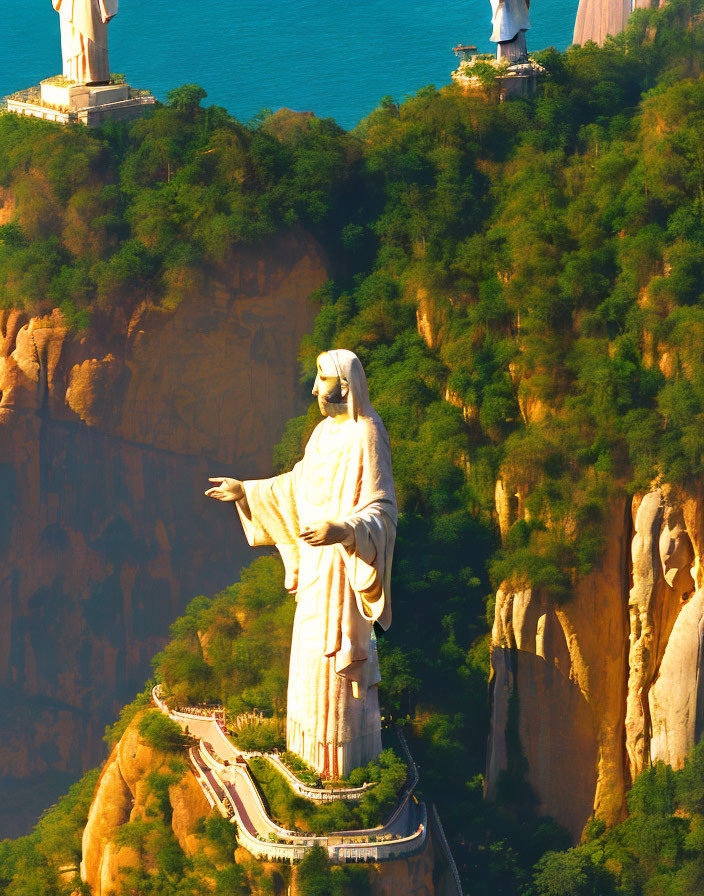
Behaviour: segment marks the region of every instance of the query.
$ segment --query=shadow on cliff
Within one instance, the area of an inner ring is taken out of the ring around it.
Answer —
[[[597,778],[598,743],[591,710],[578,685],[567,677],[554,663],[528,651],[495,647],[492,652],[493,688],[494,699],[489,752],[491,766],[487,778],[496,784],[488,789],[488,796],[495,797],[502,769],[511,770],[515,763],[511,758],[518,752],[522,753],[525,778],[533,793],[543,795],[537,806],[538,813],[560,819],[575,841],[579,840],[584,826],[592,814]]]
[[[58,311],[30,319],[24,312],[0,310],[0,689],[4,710],[0,715],[0,801],[13,800],[19,784],[30,787],[41,775],[47,807],[65,788],[66,773],[75,777],[104,759],[103,729],[149,678],[151,657],[163,647],[170,625],[195,595],[216,593],[232,583],[250,554],[231,512],[203,497],[209,475],[236,475],[244,479],[272,474],[272,452],[289,418],[301,412],[307,403],[299,381],[297,354],[301,337],[312,328],[316,308],[308,298],[327,278],[327,261],[319,244],[303,231],[279,235],[255,247],[245,247],[203,275],[199,288],[172,311],[144,303],[127,319],[116,314],[111,333],[103,333],[105,321],[87,330],[73,330]],[[13,826],[5,829],[0,816],[0,836],[29,830],[38,813],[36,806],[20,803]]]
[[[162,647],[171,622],[195,594],[216,592],[231,583],[246,560],[246,547],[229,514],[220,513],[203,498],[202,487],[212,466],[206,459],[159,451],[112,438],[85,426],[52,421],[43,412],[37,435],[38,456],[32,467],[21,469],[5,462],[0,468],[12,500],[4,503],[2,548],[6,627],[3,632],[2,673],[3,703],[0,764],[5,774],[0,782],[0,801],[14,803],[19,784],[30,788],[39,775],[45,797],[21,803],[25,807],[0,834],[17,834],[65,789],[68,775],[75,777],[104,758],[103,731],[149,676],[151,657]]]

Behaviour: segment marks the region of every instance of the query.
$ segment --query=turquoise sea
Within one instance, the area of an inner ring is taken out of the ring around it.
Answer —
[[[483,51],[490,51],[490,0],[301,0],[120,0],[120,12],[110,25],[111,70],[124,73],[134,86],[150,88],[160,100],[175,85],[197,82],[208,91],[208,102],[224,106],[242,121],[264,108],[289,107],[335,118],[342,126],[351,127],[375,107],[380,98],[388,93],[398,100],[427,84],[447,84],[456,61],[450,49],[458,43],[474,43]],[[11,93],[61,71],[58,17],[49,0],[0,0],[0,96]],[[528,35],[529,49],[539,49],[552,45],[563,50],[571,41],[578,0],[535,0],[531,6],[532,28]]]

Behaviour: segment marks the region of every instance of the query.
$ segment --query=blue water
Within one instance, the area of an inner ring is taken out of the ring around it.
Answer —
[[[350,128],[375,107],[382,96],[389,94],[398,100],[427,84],[446,85],[457,62],[450,49],[458,43],[472,43],[490,52],[490,0],[355,0],[167,0],[121,0],[119,14],[110,25],[111,71],[124,72],[132,85],[149,88],[161,100],[171,88],[183,83],[198,83],[208,91],[208,102],[223,106],[242,121],[264,108],[288,107],[334,118],[342,125]],[[58,17],[49,0],[0,0],[0,97],[33,84],[61,71]],[[552,45],[563,50],[571,41],[578,0],[535,0],[531,7],[532,28],[528,34],[529,49],[539,49]]]

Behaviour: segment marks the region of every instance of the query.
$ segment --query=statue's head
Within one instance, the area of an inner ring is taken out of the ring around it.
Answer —
[[[681,594],[695,590],[695,584],[691,573],[694,562],[694,549],[685,525],[683,513],[681,508],[673,508],[666,511],[665,519],[662,525],[659,541],[659,549],[664,577],[668,584]]]
[[[369,399],[367,382],[363,367],[357,356],[351,351],[342,349],[325,352],[318,356],[316,363],[317,371],[313,392],[317,399],[322,416],[333,417],[347,415],[356,421],[360,415],[367,416],[371,409]]]

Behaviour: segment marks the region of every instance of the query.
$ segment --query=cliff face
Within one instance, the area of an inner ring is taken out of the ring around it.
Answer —
[[[125,870],[129,868],[144,868],[149,862],[149,852],[134,842],[139,838],[126,835],[126,824],[146,821],[165,809],[172,832],[186,856],[191,857],[208,850],[208,846],[196,832],[197,824],[210,813],[210,808],[195,778],[181,759],[177,771],[174,775],[174,757],[154,749],[140,737],[138,729],[139,716],[130,726],[112,752],[100,776],[83,836],[82,847],[81,878],[90,884],[94,896],[106,896],[118,888]],[[149,782],[160,776],[169,781],[164,794],[158,796]]]
[[[583,45],[589,41],[602,45],[608,35],[615,36],[620,33],[626,28],[631,9],[631,3],[623,0],[580,0],[576,18],[573,39],[574,44]]]
[[[153,748],[140,734],[143,711],[132,720],[104,766],[96,787],[82,839],[81,878],[90,885],[93,896],[108,896],[125,883],[125,875],[132,869],[148,875],[156,872],[168,837],[171,833],[187,858],[197,858],[195,870],[201,884],[214,889],[218,873],[234,862],[254,893],[288,893],[292,896],[309,896],[299,880],[299,867],[260,862],[242,847],[235,848],[234,829],[217,844],[204,833],[204,820],[218,815],[209,805],[183,753],[165,753]],[[453,896],[457,891],[442,850],[437,846],[435,825],[431,822],[427,842],[422,852],[407,859],[380,863],[369,868],[372,896]],[[159,787],[159,778],[166,783]]]
[[[493,702],[486,789],[493,794],[503,771],[524,771],[543,812],[557,818],[577,840],[592,813],[611,824],[624,817],[626,791],[635,776],[649,763],[662,759],[678,769],[701,733],[704,711],[701,681],[704,594],[700,561],[703,546],[702,495],[663,488],[635,498],[630,508],[616,501],[610,507],[606,552],[598,569],[578,582],[572,598],[558,607],[537,591],[512,592],[506,588],[498,592],[492,638]]]
[[[437,856],[432,836],[429,836],[423,851],[417,855],[401,860],[396,860],[375,864],[370,870],[371,893],[375,896],[455,896],[457,887],[453,889],[448,870],[443,866],[442,859]],[[309,896],[298,880],[298,868],[293,866],[291,876],[290,896]]]
[[[315,310],[307,298],[328,277],[322,250],[309,236],[301,233],[274,238],[266,245],[243,250],[204,275],[174,312],[144,304],[128,319],[117,315],[108,323],[78,332],[68,329],[58,311],[40,320],[15,311],[0,311],[0,688],[4,696],[0,721],[0,775],[7,786],[50,772],[80,773],[103,758],[102,731],[148,677],[150,659],[162,645],[170,623],[196,593],[212,593],[231,583],[248,553],[230,512],[203,497],[208,475],[264,476],[271,473],[271,451],[288,419],[303,408],[296,362],[298,342],[312,325]],[[0,837],[26,831],[33,818],[19,816],[15,825],[0,831]]]

